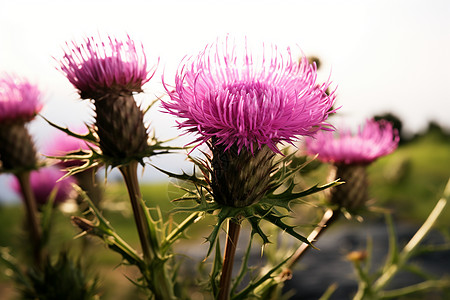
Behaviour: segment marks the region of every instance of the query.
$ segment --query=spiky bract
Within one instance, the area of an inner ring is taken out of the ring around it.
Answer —
[[[213,192],[215,201],[221,204],[236,207],[245,207],[257,202],[263,197],[269,188],[270,179],[270,175],[273,170],[273,162],[274,152],[266,146],[260,149],[253,154],[244,147],[239,154],[236,145],[224,152],[225,145],[211,146],[213,156],[212,163],[212,176],[211,185]]]

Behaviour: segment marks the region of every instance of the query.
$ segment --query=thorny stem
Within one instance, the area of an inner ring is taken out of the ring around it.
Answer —
[[[307,239],[310,242],[316,241],[323,231],[328,227],[335,221],[336,221],[339,215],[337,211],[331,209],[327,209],[324,214],[321,220],[314,230],[310,234]],[[302,244],[287,263],[286,266],[289,269],[291,269],[308,249],[311,248],[308,244],[302,242]]]
[[[154,229],[153,224],[149,224],[149,220],[150,216],[143,203],[137,176],[137,170],[138,162],[134,161],[126,165],[119,167],[126,183],[130,199],[143,253],[145,265],[147,266],[147,270],[141,270],[144,276],[147,280],[156,299],[165,300],[171,300],[175,299],[173,285],[170,277],[169,277],[165,268],[165,261],[161,256],[159,245],[156,237],[156,233]]]
[[[226,300],[230,299],[230,294],[231,278],[234,261],[235,254],[240,231],[240,225],[239,220],[233,219],[228,219],[228,228],[226,240],[225,250],[223,263],[222,268],[222,272],[219,287],[218,300]]]
[[[145,263],[149,263],[154,257],[154,253],[151,252],[150,238],[149,225],[145,217],[144,209],[141,205],[141,194],[138,181],[137,174],[137,167],[138,163],[134,161],[126,165],[119,167],[125,181],[127,188],[135,220],[142,249]]]
[[[37,208],[35,198],[31,188],[30,179],[30,173],[31,172],[27,171],[16,174],[16,176],[19,182],[25,204],[27,222],[33,249],[32,248],[34,261],[37,267],[40,267],[43,259],[42,254],[42,247],[41,243],[42,239],[41,234],[41,230],[37,214]]]

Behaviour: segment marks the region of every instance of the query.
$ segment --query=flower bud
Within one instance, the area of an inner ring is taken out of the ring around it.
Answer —
[[[369,198],[368,193],[368,177],[365,165],[354,165],[338,164],[330,174],[330,179],[331,181],[339,179],[346,183],[330,188],[329,202],[344,208],[350,211],[353,211],[363,207]]]
[[[148,137],[147,130],[144,125],[143,120],[143,112],[138,108],[132,95],[117,95],[109,94],[100,100],[95,101],[96,121],[97,133],[100,140],[100,148],[105,155],[118,159],[122,159],[135,157],[139,160],[139,155],[146,149]]]
[[[0,125],[0,159],[2,163],[2,168],[7,171],[29,170],[36,169],[38,164],[37,155],[33,141],[24,124],[17,123],[19,124]]]
[[[268,146],[264,146],[260,149],[257,149],[253,154],[244,147],[239,153],[236,145],[226,150],[224,145],[217,145],[212,147],[213,156],[212,163],[213,170],[212,185],[214,197],[215,201],[221,204],[234,207],[243,207],[251,205],[258,202],[264,195],[270,182],[270,175],[272,168],[274,153]]]
[[[37,168],[37,156],[34,144],[26,128],[25,124],[33,119],[37,113],[41,110],[40,95],[39,89],[34,85],[23,79],[10,76],[6,76],[0,79],[0,160],[2,163],[2,169],[15,172],[19,171],[29,170]]]
[[[78,91],[82,99],[91,99],[95,106],[96,118],[95,122],[96,132],[99,138],[100,147],[103,153],[114,160],[113,164],[120,164],[130,159],[135,159],[139,161],[142,159],[142,152],[146,151],[148,137],[147,130],[143,123],[143,113],[138,107],[133,97],[133,93],[142,92],[142,85],[149,81],[153,75],[147,67],[146,57],[142,47],[137,47],[131,37],[121,40],[111,37],[104,39],[89,37],[81,44],[74,42],[67,49],[63,58],[60,62],[60,67],[62,71]]]

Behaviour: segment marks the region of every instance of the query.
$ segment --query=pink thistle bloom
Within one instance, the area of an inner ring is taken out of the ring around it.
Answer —
[[[153,74],[147,68],[147,62],[142,44],[138,48],[133,40],[128,36],[126,40],[121,41],[108,35],[107,39],[103,40],[92,37],[85,38],[84,43],[78,43],[73,40],[70,44],[66,43],[67,49],[63,58],[60,62],[60,69],[79,92],[82,99],[97,99],[110,92],[131,94],[133,92],[142,92],[142,86],[152,78]]]
[[[59,179],[64,176],[64,172],[52,167],[47,167],[31,172],[30,179],[31,187],[38,205],[43,205],[47,202],[52,191],[56,188],[57,190],[54,201],[55,204],[61,203],[69,199],[73,196],[74,188],[73,190],[72,184],[76,182],[73,177],[67,177],[61,180]],[[20,194],[21,192],[20,186],[17,179],[14,179],[11,183],[12,188],[18,193]]]
[[[398,130],[394,129],[391,123],[384,120],[379,121],[371,120],[367,120],[364,126],[359,128],[357,134],[352,134],[351,130],[345,129],[338,131],[336,135],[331,132],[318,132],[315,136],[306,138],[306,145],[307,153],[314,155],[319,154],[318,159],[324,162],[329,162],[341,164],[368,164],[380,157],[388,154],[392,152],[397,148],[399,140]]]
[[[65,156],[70,153],[73,153],[83,151],[90,151],[88,143],[83,140],[77,138],[60,131],[58,131],[54,136],[52,141],[47,144],[47,148],[45,151],[45,155],[50,156]],[[62,166],[62,167],[67,168],[75,166],[81,166],[84,162],[77,160],[72,160],[70,161],[62,161],[58,164]],[[88,133],[87,131],[84,127],[84,132],[80,133],[82,134]],[[96,146],[90,145],[92,147]]]
[[[330,83],[316,84],[316,67],[308,62],[307,58],[303,57],[300,63],[293,59],[289,47],[285,53],[280,53],[275,46],[263,50],[262,57],[258,59],[249,52],[246,44],[243,55],[238,55],[234,44],[230,46],[227,39],[223,48],[217,43],[206,47],[197,57],[188,59],[180,66],[175,79],[175,89],[169,92],[169,87],[165,84],[172,101],[162,101],[165,111],[186,120],[177,123],[179,128],[202,135],[195,142],[205,142],[214,137],[214,144],[225,146],[225,150],[236,144],[239,153],[244,147],[253,153],[256,146],[259,150],[265,144],[274,152],[279,152],[277,146],[279,142],[293,143],[300,135],[311,135],[315,132],[328,126],[325,122],[329,114],[333,112],[332,107],[335,98],[334,94],[329,95],[325,92]]]
[[[26,122],[31,121],[42,108],[42,104],[40,101],[40,92],[37,86],[30,83],[24,79],[7,75],[0,79],[0,123],[21,122],[25,123]]]

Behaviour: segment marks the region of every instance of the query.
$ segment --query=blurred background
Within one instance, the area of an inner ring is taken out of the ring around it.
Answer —
[[[445,0],[425,1],[334,1],[330,0],[308,1],[137,1],[27,1],[0,1],[0,72],[14,73],[26,77],[41,87],[45,104],[42,115],[59,125],[76,126],[92,120],[92,112],[87,101],[80,101],[75,90],[57,67],[65,42],[100,33],[116,35],[130,34],[133,38],[143,43],[150,66],[160,61],[156,75],[145,87],[146,93],[139,96],[138,100],[145,104],[164,94],[160,79],[164,72],[167,83],[172,83],[177,67],[184,56],[195,54],[206,45],[227,34],[240,37],[246,36],[256,45],[261,42],[277,44],[280,48],[291,47],[297,55],[317,56],[322,61],[318,79],[325,81],[329,76],[337,90],[337,105],[342,107],[338,116],[353,127],[374,115],[391,113],[402,122],[404,135],[409,137],[426,130],[430,122],[447,130],[450,126],[450,99],[447,89],[450,84],[450,17],[450,2]],[[172,117],[154,108],[147,117],[159,138],[166,139],[179,135]],[[44,149],[54,130],[39,116],[30,126],[39,148]],[[184,166],[184,157],[176,158],[161,158],[173,171]],[[0,176],[0,201],[9,201],[12,196],[5,187],[5,176]],[[163,174],[147,168],[143,178],[155,181],[167,179]],[[176,143],[185,144],[192,140],[192,136],[179,138]]]
[[[227,34],[239,37],[247,36],[253,45],[260,46],[262,42],[275,44],[282,48],[291,47],[296,55],[317,56],[320,60],[319,80],[324,81],[330,78],[337,89],[337,105],[342,107],[332,121],[337,125],[343,123],[356,127],[366,119],[374,116],[391,118],[401,131],[402,143],[395,153],[379,160],[370,167],[372,187],[371,194],[381,203],[395,208],[404,221],[422,222],[441,194],[450,174],[450,97],[448,91],[450,84],[450,0],[421,1],[417,0],[337,1],[329,0],[297,1],[187,1],[177,0],[155,1],[88,1],[16,1],[0,1],[0,71],[26,77],[42,89],[45,106],[41,114],[56,124],[77,128],[84,122],[91,122],[93,113],[88,102],[80,100],[74,88],[57,68],[65,42],[97,34],[123,35],[128,34],[137,41],[142,42],[150,65],[160,64],[154,77],[144,88],[145,92],[136,98],[144,105],[165,94],[160,80],[163,73],[166,82],[173,83],[176,70],[184,56],[195,54],[210,43]],[[179,135],[172,117],[159,111],[159,107],[153,107],[146,118],[159,139],[170,139]],[[144,198],[170,198],[166,176],[148,166],[143,174],[147,186],[143,188]],[[43,151],[55,132],[40,116],[29,127],[39,148]],[[153,163],[172,171],[191,168],[182,153],[153,159]],[[1,174],[0,179],[0,203],[18,203],[20,198],[9,189],[10,176]],[[8,228],[21,213],[16,210],[6,209],[0,205],[2,228]],[[123,187],[112,185],[105,196],[113,202],[124,193]],[[121,214],[115,221],[129,237],[135,230]],[[7,245],[12,237],[11,232],[0,230],[0,246]],[[183,145],[193,140],[194,136],[182,136],[172,144]],[[73,229],[67,220],[64,224],[66,239],[73,238]],[[448,228],[450,222],[444,221],[442,228]],[[448,208],[444,220],[450,220]],[[112,258],[109,263],[116,263],[118,259]],[[114,172],[109,179],[114,182]]]

